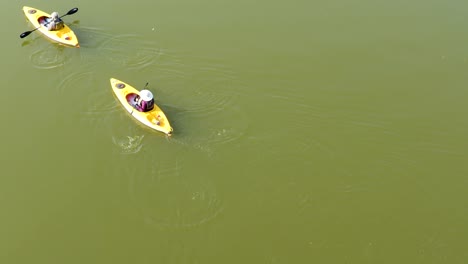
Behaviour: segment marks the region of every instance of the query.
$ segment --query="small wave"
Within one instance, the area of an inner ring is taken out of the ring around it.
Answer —
[[[94,76],[92,71],[86,70],[88,71],[75,71],[68,74],[61,79],[57,88],[57,92],[62,95],[69,94],[67,95],[72,95],[75,91],[81,94],[83,93],[83,90],[88,90],[89,84],[93,80]]]
[[[101,129],[105,127],[113,129],[113,123],[112,114],[121,110],[112,95],[112,91],[107,81],[107,79],[103,80],[87,67],[86,71],[75,71],[65,75],[59,82],[56,88],[58,96],[61,98],[69,98],[66,100],[60,100],[59,103],[65,108],[72,104],[74,105],[74,109],[76,109],[75,118],[80,119],[82,123],[87,123],[94,129]]]
[[[194,174],[190,173],[191,177],[185,177],[184,166],[180,158],[171,162],[163,158],[151,162],[144,160],[145,166],[140,167],[138,174],[127,172],[131,175],[129,186],[129,194],[135,205],[140,211],[143,221],[148,225],[163,228],[191,228],[199,226],[208,222],[218,216],[223,209],[223,203],[218,194],[215,185],[204,177],[195,177],[202,174]],[[141,173],[141,167],[147,168],[145,173]]]
[[[142,39],[139,35],[118,35],[116,36],[108,37],[98,48],[101,54],[109,60],[112,64],[121,66],[129,70],[140,70],[154,63],[163,53],[162,49],[158,47],[156,43]]]
[[[88,69],[85,71],[70,73],[60,80],[57,89],[58,94],[67,98],[78,98],[86,104],[80,103],[85,108],[83,111],[86,115],[99,115],[104,112],[116,111],[117,106],[112,97],[112,92],[106,78],[105,80],[96,75],[94,71]]]
[[[52,69],[60,67],[66,64],[70,58],[63,49],[67,48],[62,46],[56,45],[52,45],[48,42],[47,45],[42,46],[37,50],[32,53],[30,57],[30,60],[33,66],[39,69]]]
[[[170,115],[174,129],[176,143],[190,146],[201,150],[207,153],[212,154],[214,150],[214,146],[218,144],[222,144],[234,141],[245,135],[250,125],[248,116],[244,109],[238,105],[238,99],[245,95],[241,92],[247,89],[245,84],[238,80],[233,72],[227,69],[219,61],[214,61],[210,58],[196,58],[195,62],[192,58],[187,58],[187,63],[183,64],[184,57],[172,58],[179,63],[173,66],[179,70],[186,69],[181,71],[191,73],[192,75],[190,84],[183,84],[177,89],[171,90],[171,96],[177,98],[178,107],[174,114]],[[171,70],[170,66],[167,70]]]
[[[78,36],[80,44],[81,47],[87,49],[91,50],[95,50],[101,46],[110,36],[111,38],[111,34],[107,32],[107,30],[98,27],[80,26],[78,28],[74,29],[76,35]]]
[[[197,149],[211,156],[215,151],[217,145],[224,144],[235,141],[244,136],[249,127],[248,118],[244,112],[231,108],[218,112],[214,112],[186,111],[175,114],[172,118],[175,121],[171,123],[175,128],[174,136],[170,138],[170,141],[182,146],[185,146]]]
[[[135,136],[127,136],[124,138],[119,138],[115,136],[112,136],[112,140],[115,145],[118,146],[122,154],[133,154],[138,153],[141,149],[143,145],[142,146],[142,141],[144,137],[144,135],[139,136],[137,135]]]

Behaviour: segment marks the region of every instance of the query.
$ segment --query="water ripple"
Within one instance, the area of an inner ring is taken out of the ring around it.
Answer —
[[[232,71],[228,69],[218,61],[211,58],[195,58],[175,53],[165,53],[158,62],[147,69],[159,73],[158,78],[172,86],[170,94],[166,95],[164,90],[160,92],[162,97],[173,98],[168,100],[164,99],[165,102],[177,102],[177,106],[172,103],[167,106],[163,106],[171,120],[175,137],[170,140],[182,145],[189,145],[208,153],[212,153],[214,144],[231,142],[243,136],[249,127],[248,117],[245,111],[238,104],[239,98],[245,95],[242,91],[247,89],[245,84],[241,83]]]
[[[154,63],[163,53],[162,49],[157,46],[154,42],[145,40],[140,36],[131,34],[123,35],[110,36],[101,44],[99,45],[99,49],[102,55],[106,58],[113,64],[121,66],[128,70],[140,70]]]
[[[103,80],[92,71],[88,69],[87,71],[73,72],[61,79],[57,87],[57,91],[60,96],[68,98],[75,98],[80,100],[78,104],[83,107],[82,114],[89,116],[100,116],[103,114],[116,111],[118,107],[113,99],[110,87],[107,84],[106,80]]]
[[[150,162],[144,160],[145,173],[141,173],[141,166],[138,174],[132,173],[130,169],[127,173],[131,175],[129,185],[129,193],[131,198],[141,213],[143,220],[147,225],[162,228],[192,228],[204,224],[217,217],[223,211],[223,203],[219,196],[215,185],[207,179],[198,174],[189,173],[191,177],[185,177],[184,165],[180,158],[174,161],[162,160],[158,160]]]
[[[43,45],[37,50],[32,53],[30,57],[30,60],[33,66],[39,69],[51,69],[55,68],[60,67],[66,64],[70,58],[64,51],[65,47],[55,45],[51,45],[47,43],[49,45]]]
[[[60,98],[69,98],[66,100],[59,100],[63,107],[69,107],[70,103],[76,111],[75,116],[81,120],[81,122],[89,124],[94,129],[100,129],[104,127],[111,129],[113,129],[114,120],[112,114],[122,110],[113,97],[110,87],[108,85],[107,80],[102,80],[94,71],[88,70],[79,72],[78,71],[67,74],[59,82],[56,89]]]
[[[93,72],[91,71],[74,71],[60,79],[60,81],[57,87],[57,90],[58,94],[62,95],[62,96],[67,94],[76,91],[80,94],[83,90],[83,87],[85,87],[90,84],[89,83],[90,81],[93,77]]]
[[[79,39],[81,48],[83,48],[91,50],[96,50],[104,43],[106,39],[112,36],[108,31],[108,30],[98,27],[80,26],[79,28],[74,31],[77,35]]]
[[[125,138],[119,138],[115,136],[112,136],[112,140],[114,144],[118,146],[122,154],[134,154],[138,153],[141,149],[143,145],[142,146],[142,141],[144,137],[144,135],[140,135],[142,136],[128,136]]]

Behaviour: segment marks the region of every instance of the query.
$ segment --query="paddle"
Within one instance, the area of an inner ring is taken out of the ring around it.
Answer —
[[[73,8],[64,15],[60,16],[60,18],[65,17],[63,16],[71,15],[77,12],[78,10],[78,8]],[[20,38],[23,38],[27,36],[36,30],[40,28],[39,26],[38,28],[34,28],[36,29],[30,31],[24,32],[20,35]]]

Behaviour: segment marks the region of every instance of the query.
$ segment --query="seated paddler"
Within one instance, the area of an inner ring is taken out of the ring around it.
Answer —
[[[59,16],[58,12],[53,12],[51,15],[51,17],[49,17],[44,20],[44,24],[47,28],[50,31],[54,31],[62,29],[64,27],[64,23],[62,19]]]
[[[146,112],[152,110],[154,107],[154,101],[153,94],[148,90],[141,90],[139,94],[140,95],[135,98],[136,102],[136,108],[141,112]]]

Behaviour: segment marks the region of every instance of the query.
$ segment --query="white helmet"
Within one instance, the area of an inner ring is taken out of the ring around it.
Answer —
[[[52,18],[57,19],[59,16],[58,12],[53,12],[51,15]]]
[[[140,92],[140,96],[142,100],[147,101],[149,101],[153,99],[153,94],[148,90],[141,90]]]

